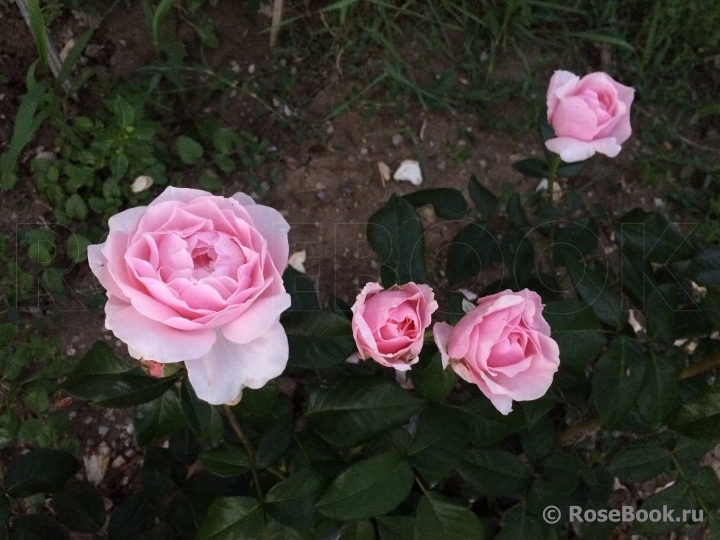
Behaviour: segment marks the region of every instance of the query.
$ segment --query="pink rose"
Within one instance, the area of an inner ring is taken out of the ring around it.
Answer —
[[[634,98],[634,89],[618,83],[605,73],[599,72],[589,74],[581,79],[568,71],[555,71],[550,81],[547,94],[548,122],[554,129],[556,138],[550,139],[544,143],[549,150],[560,155],[563,161],[569,163],[583,161],[598,152],[613,158],[621,152],[621,145],[631,136],[630,108]]]
[[[423,345],[425,329],[429,327],[432,313],[438,308],[432,289],[426,285],[419,285],[412,282],[386,290],[378,283],[368,283],[359,294],[353,307],[352,330],[358,350],[357,356],[362,359],[372,358],[383,366],[391,367],[399,371],[409,370],[417,361]]]
[[[109,234],[105,243],[88,247],[89,266],[107,291],[106,327],[127,344],[131,357],[163,363],[184,362],[197,396],[213,405],[233,401],[245,387],[259,388],[282,373],[288,360],[288,340],[279,320],[280,314],[290,306],[290,297],[285,291],[281,276],[288,259],[288,223],[275,209],[256,204],[249,196],[239,193],[230,198],[214,196],[204,191],[169,187],[148,206],[129,209],[109,219]]]
[[[543,307],[540,298],[535,292],[526,289],[516,293],[508,290],[478,300],[477,305],[460,320],[455,328],[445,323],[435,323],[433,330],[435,342],[440,350],[444,368],[449,364],[462,379],[477,385],[503,415],[512,411],[512,401],[524,401],[538,399],[546,393],[559,366],[559,349],[557,344],[550,336],[550,327],[542,316]]]

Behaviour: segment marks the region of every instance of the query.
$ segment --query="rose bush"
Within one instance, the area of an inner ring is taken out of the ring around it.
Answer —
[[[630,110],[634,97],[634,89],[618,83],[605,73],[599,72],[589,74],[581,78],[567,71],[560,70],[555,72],[550,81],[547,93],[547,120],[555,132],[555,137],[546,141],[545,145],[551,151],[560,155],[563,161],[568,163],[582,161],[589,158],[597,152],[612,157],[617,156],[621,150],[621,145],[631,136]]]
[[[220,404],[236,400],[244,387],[259,388],[282,373],[288,360],[288,340],[279,320],[280,314],[290,306],[290,298],[284,287],[281,274],[288,260],[288,224],[277,210],[257,204],[247,195],[238,192],[231,198],[214,196],[204,191],[169,187],[148,206],[129,209],[109,219],[109,235],[103,244],[89,246],[89,265],[107,292],[106,327],[127,345],[132,357],[161,363],[184,362],[197,396],[211,404]]]
[[[433,328],[434,337],[441,354],[443,367],[450,365],[461,378],[476,385],[502,414],[508,414],[512,409],[512,401],[524,401],[538,399],[546,393],[559,366],[559,349],[557,344],[550,336],[550,327],[542,316],[543,308],[540,297],[534,292],[526,289],[518,292],[508,290],[479,299],[476,307],[468,312],[453,329],[448,323],[436,323]]]
[[[431,325],[431,317],[438,307],[432,289],[426,285],[419,285],[411,282],[385,290],[378,282],[365,284],[352,307],[352,329],[358,351],[356,356],[361,359],[371,358],[382,365],[401,371],[407,371],[416,363],[423,345],[424,331]]]

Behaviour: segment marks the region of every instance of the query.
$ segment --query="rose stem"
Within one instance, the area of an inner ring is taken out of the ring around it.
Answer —
[[[570,426],[561,433],[557,439],[560,445],[564,445],[568,444],[574,440],[581,438],[585,435],[602,427],[602,419],[596,418],[579,422]],[[714,370],[720,367],[720,355],[718,355],[683,369],[678,374],[677,379],[682,380],[706,373]]]
[[[264,497],[257,472],[256,465],[256,451],[252,444],[242,430],[230,406],[226,405],[223,405],[223,410],[227,418],[232,429],[245,448],[248,453],[248,459],[257,493],[261,504],[264,504]]]
[[[561,160],[560,155],[554,154],[549,164],[547,195],[548,205],[553,206],[554,185],[557,178],[557,173]],[[550,226],[549,239],[549,261],[553,276],[553,279],[555,276],[555,264],[553,251],[553,246],[555,238],[557,225],[557,221],[554,218]]]

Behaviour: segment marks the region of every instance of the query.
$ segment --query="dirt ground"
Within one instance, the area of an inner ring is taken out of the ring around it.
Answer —
[[[405,194],[421,189],[406,183],[382,182],[377,163],[384,162],[393,172],[404,159],[416,159],[423,165],[424,177],[422,188],[455,187],[467,195],[467,181],[473,173],[485,187],[499,195],[508,185],[525,194],[534,190],[538,180],[524,178],[510,166],[515,161],[535,155],[541,146],[533,131],[517,136],[482,129],[483,122],[477,116],[448,112],[431,112],[414,105],[402,119],[382,110],[367,121],[354,109],[326,123],[321,122],[343,97],[337,88],[324,88],[321,81],[300,79],[297,92],[306,92],[306,115],[315,120],[317,137],[300,141],[281,134],[272,142],[281,150],[280,160],[259,170],[261,179],[279,167],[284,180],[270,184],[260,201],[281,210],[291,225],[291,252],[307,250],[306,271],[316,284],[324,302],[331,292],[351,304],[365,282],[378,280],[379,266],[364,237],[367,220],[392,193]],[[133,436],[131,419],[127,411],[107,411],[76,402],[66,405],[75,419],[71,427],[88,456],[104,456],[110,464],[100,486],[111,501],[118,501],[133,482],[140,458]],[[636,206],[653,209],[663,190],[646,186],[636,175],[633,158],[640,151],[639,142],[632,137],[618,159],[595,159],[582,174],[560,184],[563,189],[578,189],[588,203],[599,202],[619,215]],[[90,42],[82,64],[96,68],[98,78],[126,77],[153,59],[153,48],[138,2],[131,11],[116,8],[123,15],[106,19]],[[0,116],[0,153],[10,139],[19,96],[23,93],[25,73],[37,56],[31,36],[13,4],[0,12]],[[103,328],[104,313],[90,304],[102,305],[103,292],[83,262],[68,275],[70,283],[81,288],[97,287],[95,302],[45,307],[63,312],[57,322],[48,322],[48,332],[61,334],[62,350],[70,357],[81,357],[96,340],[106,340],[124,355],[125,347]],[[258,33],[257,22],[246,19],[238,3],[220,3],[213,16],[221,47],[210,54],[207,61],[216,69],[227,69],[236,64],[242,73],[254,65],[259,69],[272,63],[265,33]],[[11,232],[17,223],[52,222],[52,208],[40,200],[24,167],[16,188],[0,200],[0,229]],[[443,247],[462,224],[438,220],[429,207],[419,211],[430,239],[429,263],[442,290]],[[93,23],[93,18],[78,12],[54,22],[53,35],[59,49]],[[241,93],[222,112],[221,119],[236,128],[253,126],[252,106]],[[52,150],[54,133],[44,129],[26,153],[25,161],[41,149]],[[222,195],[250,190],[239,172],[226,177]],[[498,276],[490,272],[469,286],[478,292]],[[196,46],[194,34],[181,26],[178,32],[188,47]],[[511,116],[527,108],[511,102],[502,107]],[[205,109],[208,115],[220,114],[218,102]],[[499,68],[511,72],[512,62]],[[98,105],[98,97],[88,97],[89,102]],[[73,104],[79,111],[88,104]]]

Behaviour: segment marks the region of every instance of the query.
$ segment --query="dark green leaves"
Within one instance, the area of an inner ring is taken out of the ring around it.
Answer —
[[[38,449],[23,455],[11,463],[8,467],[3,480],[3,484],[5,491],[12,496],[18,498],[28,497],[35,494],[52,492],[57,490],[80,469],[80,462],[70,454],[63,451],[51,449]]]
[[[182,384],[180,392],[180,398],[181,408],[188,425],[195,435],[200,439],[212,446],[216,446],[222,438],[222,418],[217,408],[198,398],[188,379],[185,379]]]
[[[592,381],[592,394],[599,413],[609,430],[618,427],[633,406],[644,378],[645,366],[645,359],[642,351],[639,346],[624,336],[619,336],[610,345],[607,352],[600,358],[596,366]]]
[[[381,276],[384,287],[389,287],[394,284],[402,284],[412,281],[418,283],[425,282],[425,250],[422,225],[418,216],[411,204],[401,197],[393,196],[388,203],[370,217],[367,229],[367,237],[372,248],[379,256],[381,260]]]
[[[683,352],[679,349],[671,349],[664,356],[650,349],[646,355],[645,375],[640,392],[637,398],[638,411],[649,424],[656,425],[666,421],[680,405],[680,391],[677,376],[678,371],[673,362],[672,357]]]
[[[319,369],[328,368],[343,363],[355,350],[355,344],[349,319],[341,315],[324,311],[318,311],[309,313],[293,314],[283,320],[283,324],[288,336],[290,351],[289,365],[296,367],[311,369]]]
[[[397,384],[386,381],[355,379],[335,382],[330,388],[321,388],[311,393],[308,405],[308,414],[313,430],[329,442],[343,448],[352,447],[392,428],[404,424],[420,407],[423,403],[400,388]]]
[[[671,459],[670,453],[655,442],[628,447],[621,450],[613,457],[610,467],[610,472],[615,476],[628,483],[635,484],[651,479],[664,471],[670,463]]]
[[[190,165],[198,164],[203,155],[203,149],[201,145],[193,139],[185,135],[181,135],[176,140],[176,149],[183,163]]]
[[[425,494],[418,505],[415,523],[415,540],[480,540],[484,538],[482,522],[473,512],[437,493],[431,491]]]
[[[182,429],[185,423],[176,391],[168,391],[158,398],[150,402],[137,406],[135,413],[135,428],[137,441],[140,446],[149,446],[161,438]]]
[[[194,540],[236,540],[240,538],[251,540],[260,536],[264,527],[264,516],[259,502],[253,498],[245,497],[223,497],[215,499],[208,510],[197,534]]]
[[[631,254],[644,260],[664,264],[687,259],[693,256],[695,250],[684,235],[671,225],[665,217],[655,212],[647,212],[638,208],[629,212],[622,217],[615,231],[616,242],[620,245],[625,254]]]
[[[536,158],[532,158],[519,161],[512,164],[513,168],[525,176],[535,178],[547,178],[549,174],[548,164],[543,160]]]
[[[684,404],[678,413],[672,426],[673,429],[690,438],[708,441],[720,441],[720,384],[716,383],[702,391]]]
[[[474,175],[469,179],[468,190],[471,198],[482,218],[487,219],[491,218],[497,213],[499,205],[498,198],[486,188],[479,183]]]
[[[566,257],[565,262],[567,269],[581,299],[591,306],[596,315],[601,321],[618,329],[626,323],[628,318],[628,313],[622,309],[622,301],[620,297],[613,289],[608,281],[608,274],[602,275],[588,266],[583,266],[572,258]]]
[[[53,496],[55,510],[59,521],[73,531],[91,533],[100,529],[105,525],[106,513],[103,498],[98,490],[88,484],[75,484],[67,486]]]
[[[529,469],[516,457],[507,451],[492,449],[472,449],[467,455],[459,469],[460,475],[483,495],[514,497],[521,496],[526,487],[529,476]]]
[[[396,508],[409,494],[414,480],[412,469],[399,455],[393,452],[388,452],[368,458],[353,465],[337,477],[317,503],[316,508],[321,512],[331,518],[342,520],[362,519],[387,513]]]
[[[457,467],[462,461],[468,447],[467,426],[457,411],[445,408],[435,407],[425,411],[421,417],[415,434],[407,450],[408,459],[414,467],[423,471],[445,475]]]
[[[67,532],[53,519],[47,515],[40,514],[22,516],[15,520],[12,527],[12,540],[70,540]]]
[[[318,497],[325,489],[329,482],[328,472],[318,465],[300,470],[271,488],[266,497],[267,511],[277,521],[285,525],[302,530],[311,528],[316,520],[314,505]]]
[[[600,353],[606,344],[606,340],[601,331],[600,325],[591,308],[585,302],[569,300],[566,301],[549,302],[542,313],[550,325],[552,338],[556,340],[559,346],[561,363],[576,366],[584,366],[585,362]]]
[[[175,382],[177,376],[161,378],[150,377],[140,368],[129,369],[126,363],[114,354],[106,343],[98,341],[92,347],[78,365],[70,374],[64,386],[68,392],[78,398],[92,401],[94,405],[111,408],[118,408],[136,406],[153,400],[165,393]]]
[[[486,228],[478,224],[470,223],[458,232],[450,244],[447,261],[447,273],[449,284],[452,285],[475,276],[483,267],[491,262],[494,253],[499,246],[495,236]]]
[[[450,188],[435,188],[422,190],[403,196],[405,200],[415,207],[421,207],[427,205],[432,205],[435,213],[438,217],[449,219],[460,219],[466,216],[467,210],[467,204],[463,196],[458,190]]]
[[[221,477],[230,477],[242,475],[249,470],[249,458],[245,449],[234,446],[226,445],[222,445],[206,451],[200,454],[199,459],[208,470],[214,474]]]

